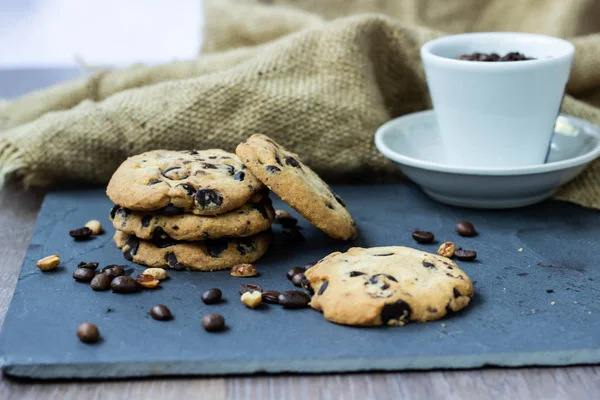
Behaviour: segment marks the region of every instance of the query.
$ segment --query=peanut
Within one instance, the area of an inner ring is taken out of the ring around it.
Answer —
[[[104,232],[101,223],[97,220],[89,220],[84,226],[90,229],[91,230],[93,235],[98,235]]]
[[[167,273],[165,269],[161,268],[148,268],[142,273],[145,275],[149,275],[158,280],[161,281],[167,278]]]
[[[238,264],[236,265],[235,265],[231,268],[230,275],[236,277],[250,277],[255,276],[257,275],[257,271],[255,266],[251,264]]]
[[[159,284],[159,280],[154,278],[152,275],[140,274],[136,279],[137,282],[142,286],[147,289],[152,289],[156,288]]]
[[[249,292],[245,292],[241,297],[241,302],[245,305],[250,308],[255,308],[259,306],[261,304],[262,300],[262,293],[258,291],[253,291]]]
[[[43,258],[41,259],[37,262],[37,266],[40,270],[44,271],[48,271],[53,270],[60,264],[60,259],[59,255],[55,254]]]
[[[437,250],[438,255],[449,258],[451,258],[454,256],[456,248],[455,244],[452,242],[445,242],[439,247],[438,252]]]

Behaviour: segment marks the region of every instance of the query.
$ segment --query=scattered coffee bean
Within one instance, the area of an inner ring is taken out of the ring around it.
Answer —
[[[149,275],[160,281],[165,280],[167,277],[167,273],[165,269],[161,268],[148,268],[144,270],[143,274],[148,275]]]
[[[236,277],[252,277],[257,275],[257,271],[255,266],[251,264],[239,264],[235,265],[231,268],[230,275]]]
[[[304,274],[303,272],[299,272],[292,277],[291,281],[294,286],[298,287],[302,287],[302,282],[306,279]]]
[[[465,261],[471,261],[475,259],[477,255],[476,251],[457,249],[455,252],[455,256],[458,260]]]
[[[462,221],[458,223],[457,223],[455,227],[456,232],[460,235],[466,237],[472,237],[477,235],[475,228],[472,223],[466,221]]]
[[[259,306],[261,304],[262,300],[262,296],[261,292],[257,291],[253,291],[249,292],[245,292],[242,296],[241,294],[241,302],[245,305],[250,308],[255,308]]]
[[[253,284],[249,283],[250,284],[242,284],[239,289],[239,294],[242,295],[247,292],[256,291],[261,292],[263,291],[261,286],[257,284]]]
[[[115,265],[108,265],[101,270],[101,273],[103,273],[107,275],[112,278],[117,278],[115,277],[121,276],[125,274],[125,270],[123,266]]]
[[[92,235],[98,235],[103,233],[103,229],[101,224],[99,221],[95,220],[90,220],[83,226],[90,229],[92,233]]]
[[[147,289],[154,289],[159,286],[160,281],[152,276],[150,275],[144,274],[140,274],[136,279],[137,282],[143,287]]]
[[[90,238],[92,234],[92,230],[90,228],[86,227],[82,227],[74,230],[69,231],[69,235],[75,239],[76,240],[85,240]]]
[[[290,269],[286,274],[287,279],[291,281],[294,276],[299,273],[303,273],[305,272],[305,268],[301,267],[294,267]]]
[[[90,283],[90,287],[95,291],[104,291],[110,289],[111,284],[111,280],[114,279],[107,274],[101,273],[93,277],[93,278]]]
[[[275,210],[275,218],[273,222],[282,225],[284,228],[291,229],[297,226],[297,219],[293,217],[287,212],[283,210]]]
[[[278,295],[278,303],[287,309],[298,309],[307,307],[311,299],[309,295],[303,292],[296,290],[291,290]]]
[[[434,238],[435,238],[433,233],[425,231],[417,230],[416,230],[412,232],[412,238],[416,241],[421,244],[427,244],[433,242]]]
[[[454,256],[456,248],[455,244],[452,242],[445,242],[439,247],[437,252],[438,254],[439,255],[444,257],[451,258]]]
[[[60,263],[60,259],[59,255],[55,254],[53,255],[47,256],[37,261],[37,266],[40,270],[45,271],[55,270]]]
[[[262,292],[262,300],[267,303],[277,304],[279,303],[278,298],[281,293],[277,291],[271,290],[270,291],[266,291]]]
[[[140,287],[139,283],[134,279],[130,277],[126,276],[117,276],[112,280],[111,284],[111,288],[114,293],[118,293],[125,294],[134,293],[139,291]]]
[[[313,262],[311,263],[306,264],[302,267],[306,270],[307,270],[317,264],[317,262]]]
[[[87,343],[94,343],[98,341],[100,337],[100,334],[98,329],[94,324],[90,323],[82,323],[77,329],[77,335],[82,342]]]
[[[88,263],[84,262],[80,262],[78,265],[78,268],[84,268],[94,270],[98,268],[99,264],[98,262],[92,262]]]
[[[162,304],[157,304],[151,308],[150,313],[151,317],[156,320],[163,321],[171,320],[173,317],[171,312],[169,308]]]
[[[89,282],[94,278],[95,274],[94,270],[85,268],[79,268],[74,271],[72,277],[76,280],[80,282]]]
[[[206,331],[213,332],[220,331],[224,330],[225,326],[225,321],[222,315],[218,314],[208,314],[203,317],[201,321],[202,325]]]
[[[222,296],[222,292],[220,289],[216,288],[212,288],[204,292],[201,297],[202,301],[206,304],[215,304],[219,302],[221,300]]]

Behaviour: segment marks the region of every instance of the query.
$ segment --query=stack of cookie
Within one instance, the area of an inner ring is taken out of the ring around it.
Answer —
[[[265,135],[255,134],[236,148],[237,155],[220,150],[184,151],[157,150],[130,157],[116,171],[108,185],[107,194],[116,205],[110,213],[116,231],[114,241],[128,260],[152,267],[170,267],[174,269],[213,270],[223,269],[239,263],[253,263],[265,253],[271,242],[271,225],[274,219],[274,212],[268,194],[268,188],[321,230],[336,239],[347,240],[357,238],[357,228],[344,203],[315,172],[301,162],[297,155],[288,151]]]
[[[111,211],[111,219],[116,230],[114,241],[128,260],[151,267],[168,267],[179,270],[186,269],[206,271],[224,269],[239,263],[251,263],[259,259],[267,250],[271,242],[271,225],[275,215],[265,186],[243,165],[235,154],[216,149],[197,151],[179,151],[155,150],[128,158],[116,171],[110,181],[107,190],[108,197],[116,204]]]

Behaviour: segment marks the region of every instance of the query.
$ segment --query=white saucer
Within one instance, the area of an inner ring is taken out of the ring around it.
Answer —
[[[387,122],[378,129],[375,135],[375,145],[383,155],[396,162],[403,173],[420,186],[430,196],[436,200],[452,205],[479,208],[513,208],[533,204],[547,199],[562,185],[570,181],[583,171],[588,164],[600,155],[600,128],[586,121],[572,116],[560,115],[557,121],[547,163],[517,168],[475,168],[446,165],[442,149],[436,119],[432,109],[407,115]]]

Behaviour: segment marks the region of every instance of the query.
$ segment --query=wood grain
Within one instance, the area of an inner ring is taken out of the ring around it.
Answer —
[[[581,367],[549,368],[489,369],[462,371],[449,371],[315,375],[265,376],[245,377],[146,379],[115,381],[73,382],[66,381],[50,382],[15,381],[3,377],[0,381],[0,399],[143,399],[157,398],[186,400],[198,398],[215,399],[323,399],[433,399],[444,398],[461,400],[484,398],[505,399],[600,399],[600,366]],[[44,191],[25,191],[12,186],[0,191],[0,324],[3,322],[33,230],[37,214],[44,195]],[[32,89],[47,86],[62,80],[83,75],[82,70],[46,70],[0,70],[0,86],[3,96],[13,97]],[[402,345],[401,332],[397,344]]]

